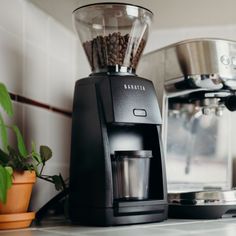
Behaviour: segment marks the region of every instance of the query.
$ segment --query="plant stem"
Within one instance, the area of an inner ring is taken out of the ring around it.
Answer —
[[[45,164],[44,162],[41,168],[39,176],[40,175],[41,177]]]
[[[45,176],[38,175],[37,177],[41,179],[54,184],[54,181],[51,180],[47,177],[43,177]]]

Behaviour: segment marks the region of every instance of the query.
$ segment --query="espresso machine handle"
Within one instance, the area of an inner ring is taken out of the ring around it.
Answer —
[[[225,100],[225,105],[228,109],[228,110],[232,111],[236,111],[236,96],[234,95],[227,97],[226,102]]]

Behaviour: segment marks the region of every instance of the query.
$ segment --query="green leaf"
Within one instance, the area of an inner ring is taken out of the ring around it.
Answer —
[[[9,159],[9,158],[8,154],[4,152],[4,151],[0,149],[0,164],[2,165],[6,165],[8,163]]]
[[[32,152],[32,156],[35,161],[39,164],[42,164],[43,162],[40,155],[36,152]]]
[[[24,142],[23,137],[20,131],[17,126],[14,125],[10,128],[12,128],[16,135],[17,139],[17,143],[18,149],[21,155],[21,156],[25,158],[26,157],[28,153]]]
[[[36,144],[32,141],[31,145],[32,151],[32,152],[36,152]]]
[[[8,178],[6,169],[2,166],[0,164],[0,200],[2,203],[6,203],[7,191],[7,186],[8,188],[7,184]]]
[[[0,113],[0,137],[2,141],[2,146],[4,151],[7,152],[8,140],[7,128],[1,115]]]
[[[42,164],[42,160],[40,155],[36,150],[36,146],[34,142],[32,142],[31,145],[31,149],[32,149],[31,153],[32,157],[37,163],[38,164]]]
[[[52,156],[52,152],[50,148],[47,146],[40,146],[40,154],[43,164],[45,164],[45,162],[49,160]]]
[[[13,170],[12,168],[8,166],[9,167],[5,167],[6,173],[6,178],[7,176],[6,183],[7,189],[9,189],[12,185]]]
[[[51,176],[51,177],[57,191],[62,190],[63,190],[63,182],[64,182],[61,176],[62,175],[55,175]]]
[[[11,116],[13,115],[13,108],[11,99],[6,87],[3,83],[0,83],[0,104],[2,107],[10,117]]]
[[[12,167],[14,169],[21,170],[25,170],[25,166],[28,160],[26,158],[22,158],[18,150],[16,150],[13,148],[14,147],[8,146],[8,150],[9,154],[8,155],[9,161],[8,161],[7,165]]]
[[[13,171],[12,167],[8,166],[5,167],[5,168],[11,177],[13,175]]]
[[[37,165],[33,164],[32,164],[27,168],[30,169],[31,169],[35,171],[37,177],[40,176],[40,173],[39,173]]]

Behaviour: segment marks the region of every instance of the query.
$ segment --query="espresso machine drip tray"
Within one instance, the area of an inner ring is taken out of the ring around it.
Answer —
[[[236,190],[212,190],[208,191],[191,192],[175,193],[168,193],[169,209],[169,217],[176,218],[199,219],[213,219],[222,218],[223,216],[227,216],[236,217]]]

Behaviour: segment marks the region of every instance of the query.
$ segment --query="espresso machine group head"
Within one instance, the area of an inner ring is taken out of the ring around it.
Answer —
[[[194,40],[189,40],[178,43],[169,47],[166,51],[166,62],[169,64],[166,69],[168,72],[165,79],[165,85],[166,95],[169,97],[177,97],[186,98],[190,102],[199,101],[199,104],[203,107],[202,112],[206,115],[213,111],[220,116],[222,113],[220,109],[228,108],[228,110],[232,111],[236,110],[236,98],[235,94],[236,86],[236,42],[227,40],[215,39],[196,39]]]
[[[75,86],[73,110],[70,174],[69,213],[72,222],[89,225],[100,225],[104,226],[152,222],[161,221],[167,218],[167,197],[165,169],[162,146],[160,135],[160,128],[162,124],[158,103],[154,87],[151,81],[136,76],[135,71],[146,42],[150,23],[153,15],[149,10],[137,6],[118,3],[102,3],[85,6],[77,9],[73,12],[75,27],[79,35],[91,67],[92,73],[89,77],[77,81]]]
[[[218,218],[227,212],[231,212],[236,209],[236,192],[232,188],[231,180],[232,176],[231,133],[231,111],[236,111],[236,41],[208,38],[199,38],[179,42],[150,53],[144,56],[141,62],[139,74],[151,78],[158,93],[161,106],[164,124],[162,134],[166,159],[169,206],[170,215],[175,217],[192,218]]]

